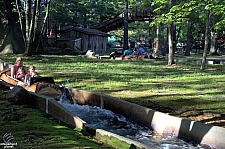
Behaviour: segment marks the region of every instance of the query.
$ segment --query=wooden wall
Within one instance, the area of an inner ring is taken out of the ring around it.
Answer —
[[[92,50],[94,52],[102,53],[106,52],[106,49],[107,37],[99,35],[92,34],[88,34],[81,32],[79,32],[75,30],[72,30],[68,32],[61,35],[61,38],[80,38],[82,39],[81,45],[82,51]]]

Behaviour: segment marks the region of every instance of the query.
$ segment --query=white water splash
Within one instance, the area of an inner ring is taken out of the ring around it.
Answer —
[[[182,140],[178,139],[177,138],[168,136],[163,138],[160,136],[155,135],[153,131],[148,128],[144,126],[141,126],[134,122],[129,120],[126,118],[120,115],[116,114],[109,110],[103,109],[100,108],[95,106],[93,107],[86,105],[69,104],[68,102],[61,102],[61,104],[75,115],[79,117],[85,121],[89,124],[94,128],[103,129],[110,132],[126,137],[144,144],[153,147],[161,149],[204,149],[200,146],[195,146]]]

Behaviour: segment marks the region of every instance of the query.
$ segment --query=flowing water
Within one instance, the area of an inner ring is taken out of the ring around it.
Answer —
[[[117,114],[105,109],[101,109],[100,107],[94,107],[86,105],[82,105],[74,104],[69,103],[67,99],[62,94],[62,100],[59,101],[60,104],[70,111],[75,115],[79,117],[85,121],[89,124],[94,128],[102,129],[125,137],[139,142],[148,146],[157,148],[162,149],[202,149],[204,148],[199,145],[193,145],[175,137],[171,136],[164,137],[158,136],[151,130],[148,128],[144,126],[138,125],[138,124],[134,122],[129,120],[123,116]]]

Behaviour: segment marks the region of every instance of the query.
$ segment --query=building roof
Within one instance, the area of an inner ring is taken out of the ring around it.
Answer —
[[[106,37],[111,36],[111,35],[104,32],[100,31],[96,29],[89,29],[85,28],[71,27],[73,28],[64,29],[66,30],[61,30],[61,34],[62,34],[72,31],[81,32],[82,33],[91,35],[104,36]]]

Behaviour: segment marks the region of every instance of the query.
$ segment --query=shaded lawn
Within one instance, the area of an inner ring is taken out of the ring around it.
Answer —
[[[57,84],[66,85],[74,88],[78,88],[110,95],[147,107],[174,115],[194,120],[202,121],[209,120],[206,122],[218,125],[225,125],[218,122],[217,119],[220,118],[222,123],[224,119],[225,109],[224,91],[225,89],[224,82],[224,65],[207,65],[206,70],[202,71],[199,70],[200,66],[201,55],[192,57],[178,56],[188,61],[182,61],[180,58],[176,65],[172,66],[167,66],[167,60],[159,60],[142,61],[94,59],[89,59],[72,56],[43,55],[33,58],[25,57],[24,64],[37,66],[37,72],[43,76],[53,76]],[[1,56],[1,58],[7,62],[14,63],[15,59],[15,56]],[[224,58],[220,56],[219,58]]]

